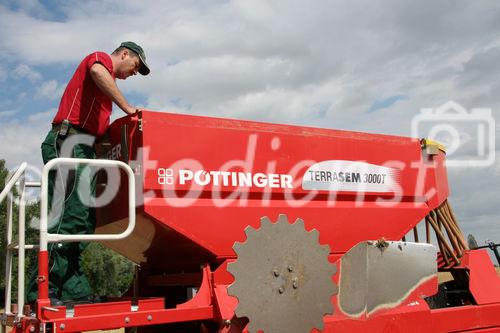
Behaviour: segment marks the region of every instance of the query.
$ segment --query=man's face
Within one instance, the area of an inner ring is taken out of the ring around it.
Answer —
[[[126,80],[129,76],[136,75],[140,67],[140,61],[139,57],[127,50],[124,50],[121,56],[121,62],[118,70],[116,73],[116,78]]]

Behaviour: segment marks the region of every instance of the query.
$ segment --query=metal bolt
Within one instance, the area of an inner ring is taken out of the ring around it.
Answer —
[[[34,332],[35,331],[35,327],[34,326],[30,326],[29,330],[30,332]]]
[[[289,272],[293,272],[293,266],[288,266],[288,270]]]
[[[152,316],[150,315],[148,315],[147,318],[148,321],[151,321],[152,320]]]
[[[294,289],[297,289],[298,287],[298,277],[293,277],[292,280],[292,285]]]
[[[59,328],[61,329],[59,330],[64,330],[65,328],[65,324],[60,324]]]
[[[275,270],[274,268],[273,273],[275,277],[279,277],[279,275],[280,275],[278,270],[276,268]]]
[[[125,323],[129,324],[128,323],[130,322],[130,318],[129,317],[125,317]]]
[[[283,287],[279,287],[278,291],[279,291],[280,294],[283,294],[284,292],[284,288]]]

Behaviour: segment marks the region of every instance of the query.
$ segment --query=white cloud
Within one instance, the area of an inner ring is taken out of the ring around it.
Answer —
[[[46,124],[50,124],[52,119],[55,115],[57,111],[56,109],[52,109],[47,111],[43,112],[36,113],[29,115],[27,119],[29,123],[33,123],[34,124],[42,122]]]
[[[25,64],[20,64],[12,71],[12,75],[16,78],[20,78],[19,79],[25,78],[32,82],[38,81],[42,78],[41,74],[37,71],[32,69],[31,67]]]
[[[43,120],[33,115],[30,119],[23,121],[12,120],[2,123],[0,133],[0,142],[2,142],[2,147],[0,159],[6,159],[8,168],[11,168],[25,161],[36,168],[40,168],[42,164],[40,149],[40,145],[50,127],[50,123],[49,119],[46,115]],[[53,113],[56,111],[50,111]]]
[[[47,111],[33,114],[22,121],[17,120],[19,119],[8,118],[4,121],[0,122],[0,142],[2,142],[2,148],[0,152],[0,159],[5,159],[7,163],[7,167],[12,170],[16,168],[23,162],[28,162],[27,179],[35,181],[39,181],[41,177],[41,171],[43,164],[41,155],[40,146],[50,128],[50,122],[56,110],[52,109]],[[36,199],[40,196],[36,190],[34,193],[28,191],[28,196]],[[14,112],[19,112],[15,109]]]
[[[56,80],[50,80],[45,82],[37,88],[36,97],[40,99],[43,98],[51,100],[57,100],[61,98],[63,91],[65,87],[63,85],[59,85]]]
[[[2,110],[4,111],[0,111],[0,118],[7,118],[13,115],[14,115],[19,111],[15,110]]]

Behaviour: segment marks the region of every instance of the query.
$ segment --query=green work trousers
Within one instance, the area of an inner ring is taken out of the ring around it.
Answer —
[[[48,232],[56,234],[93,234],[95,229],[95,214],[94,209],[84,202],[91,202],[95,195],[95,179],[84,165],[80,165],[75,169],[66,169],[66,176],[60,167],[49,173],[48,194],[49,209],[57,199],[62,210],[58,217],[49,212],[49,219]],[[90,296],[92,292],[88,281],[81,268],[81,254],[89,243],[50,243],[48,247],[49,253],[49,297],[59,299],[63,301],[76,300]],[[59,156],[60,150],[64,140],[70,136],[62,138],[58,135],[58,131],[51,130],[41,146],[44,164],[56,157],[68,157],[94,159],[95,155],[94,148],[86,144],[75,144],[70,156]],[[27,301],[31,303],[37,299],[38,288],[36,278],[38,271],[37,264],[33,270],[29,281],[26,295]],[[79,186],[91,186],[85,191],[79,191]],[[63,188],[61,193],[55,193],[55,188]],[[64,184],[56,186],[56,179]]]

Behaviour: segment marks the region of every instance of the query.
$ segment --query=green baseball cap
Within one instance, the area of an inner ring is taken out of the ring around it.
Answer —
[[[146,57],[144,51],[141,46],[131,41],[126,41],[128,42],[124,42],[118,47],[124,47],[132,51],[138,55],[140,59],[141,63],[141,67],[139,69],[139,73],[143,75],[147,75],[151,72],[146,62]]]

